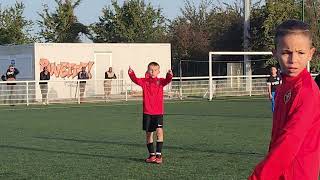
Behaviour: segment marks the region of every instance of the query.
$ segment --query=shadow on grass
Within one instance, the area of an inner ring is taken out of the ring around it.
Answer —
[[[144,163],[144,160],[142,159],[129,157],[115,156],[106,155],[98,154],[90,154],[86,153],[72,152],[56,150],[43,149],[39,148],[25,147],[20,146],[4,145],[0,145],[0,148],[14,149],[18,150],[33,151],[38,152],[42,152],[56,154],[73,155],[79,156],[83,156],[97,158],[117,159],[119,159],[127,161],[133,161],[137,162]],[[1,178],[1,173],[0,176]]]
[[[31,179],[30,177],[26,177],[18,173],[12,172],[2,172],[4,173],[0,173],[0,179],[13,180],[22,180]]]
[[[179,150],[183,151],[200,152],[207,153],[222,154],[231,155],[250,156],[262,157],[266,154],[254,152],[238,152],[224,151],[205,149],[190,147],[185,147],[175,146],[165,145],[165,149]],[[87,140],[71,138],[67,138],[49,137],[35,137],[33,138],[48,140],[56,140],[73,142],[82,143],[104,144],[118,145],[121,146],[140,147],[138,148],[145,147],[145,145],[138,144],[134,143],[123,142],[113,141],[105,141]]]
[[[184,113],[186,114],[182,113],[181,114],[177,113],[168,113],[164,115],[167,116],[186,116],[190,117],[188,116],[203,117],[223,117],[240,118],[255,118],[259,119],[264,118],[272,118],[271,113],[269,114],[271,115],[254,115],[256,116],[251,115],[235,114],[226,114],[228,113],[224,114],[190,114]]]
[[[179,116],[196,117],[222,117],[239,118],[245,118],[264,119],[268,119],[268,118],[272,119],[272,113],[271,113],[267,115],[263,114],[259,115],[241,114],[230,114],[230,112],[226,112],[225,114],[200,114],[182,113],[168,113],[164,114],[164,117],[169,116]],[[122,113],[129,114],[141,117],[142,120],[142,113],[126,112],[120,112]]]

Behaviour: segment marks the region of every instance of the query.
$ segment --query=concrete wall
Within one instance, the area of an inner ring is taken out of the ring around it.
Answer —
[[[147,64],[152,61],[157,61],[160,65],[160,77],[165,77],[167,70],[171,68],[171,49],[170,44],[128,44],[114,43],[110,44],[100,43],[102,44],[84,43],[75,44],[67,43],[37,43],[35,46],[35,79],[38,80],[40,72],[44,66],[48,66],[51,73],[51,80],[68,80],[77,79],[76,75],[80,70],[82,66],[86,66],[91,75],[91,78],[95,80],[103,80],[104,78],[104,72],[111,66],[119,79],[129,80],[127,73],[128,67],[131,66],[136,73],[138,77],[143,77],[147,69]],[[66,98],[74,96],[75,89],[74,84],[59,83],[51,84],[48,92],[55,95],[50,98],[58,98],[62,97]],[[91,88],[87,88],[86,95],[89,96],[95,94],[103,94],[103,81],[99,84],[91,85]]]
[[[137,75],[143,76],[147,68],[147,64],[152,61],[155,61],[159,63],[161,67],[161,72],[160,76],[165,76],[166,71],[171,68],[171,49],[170,44],[123,44],[119,43],[109,44],[87,44],[83,43],[75,44],[63,44],[47,43],[43,44],[35,44],[35,75],[36,79],[39,79],[39,74],[41,71],[40,60],[47,59],[51,64],[55,63],[56,67],[60,64],[60,76],[66,69],[61,66],[62,65],[72,66],[76,68],[77,65],[91,63],[91,68],[90,72],[93,79],[103,79],[104,73],[111,65],[118,78],[128,79],[127,72],[129,64],[134,69]],[[68,75],[73,74],[71,71],[69,73],[65,72],[65,75],[57,77],[56,73],[51,79],[77,79]]]

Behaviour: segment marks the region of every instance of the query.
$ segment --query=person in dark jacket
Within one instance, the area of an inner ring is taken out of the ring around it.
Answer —
[[[5,81],[14,81],[16,80],[16,76],[19,74],[19,70],[12,65],[10,65],[7,70],[5,74],[0,78]],[[14,106],[16,94],[16,86],[15,88],[16,83],[7,83],[7,88],[9,95],[7,100],[8,100],[10,105],[13,106]]]
[[[47,104],[48,103],[47,99],[48,91],[48,82],[46,81],[50,80],[50,73],[47,68],[48,67],[44,67],[42,72],[40,74],[40,80],[39,84],[42,96],[42,102],[43,104]]]
[[[86,71],[86,67],[82,67],[82,69],[78,74],[78,80],[85,80],[89,79],[89,75]],[[80,98],[80,102],[83,102],[83,98],[85,90],[86,82],[87,81],[79,81]]]
[[[320,74],[319,74],[315,77],[315,81],[319,88],[320,88]]]
[[[105,72],[104,90],[105,94],[105,99],[109,98],[111,93],[112,83],[112,79],[116,79],[117,78],[114,72],[113,71],[112,67],[109,67],[109,70]]]

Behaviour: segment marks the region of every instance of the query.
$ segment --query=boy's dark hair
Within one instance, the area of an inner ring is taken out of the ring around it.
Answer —
[[[151,66],[161,66],[156,62],[150,62],[148,65],[148,67]]]
[[[298,20],[287,20],[283,22],[278,26],[277,26],[274,40],[275,46],[277,46],[279,42],[279,39],[287,35],[292,34],[302,34],[310,38],[310,42],[312,42],[312,35],[310,30],[310,26],[308,24]]]
[[[269,69],[271,70],[272,68],[276,68],[277,70],[277,66],[275,65],[269,65]]]

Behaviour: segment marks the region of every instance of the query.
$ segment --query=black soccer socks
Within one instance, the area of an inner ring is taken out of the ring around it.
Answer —
[[[162,146],[163,146],[163,142],[157,141],[156,146],[156,155],[157,155],[161,156]]]
[[[147,146],[148,150],[150,155],[155,155],[154,147],[153,143],[148,143]]]

